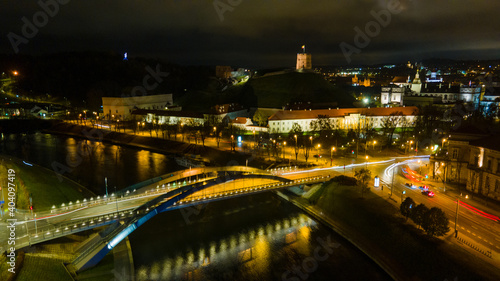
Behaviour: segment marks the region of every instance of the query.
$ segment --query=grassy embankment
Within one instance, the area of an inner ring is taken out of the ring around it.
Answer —
[[[13,169],[15,172],[15,181],[17,189],[16,200],[16,207],[19,209],[29,209],[29,195],[32,194],[33,208],[37,211],[50,209],[54,205],[58,206],[63,203],[74,202],[94,195],[83,187],[68,179],[64,178],[60,181],[56,174],[51,170],[36,166],[30,166],[3,158],[3,161],[0,165],[0,178],[7,178],[8,169]]]
[[[344,186],[337,183],[330,182],[322,189],[318,189],[318,194],[314,194],[314,200],[318,197],[316,206],[336,221],[359,234],[364,239],[368,239],[377,249],[379,254],[388,257],[409,276],[413,276],[415,280],[452,280],[456,277],[460,280],[499,280],[499,274],[498,270],[478,259],[460,247],[445,240],[454,238],[448,237],[443,240],[429,237],[409,222],[405,222],[404,218],[400,216],[397,208],[378,196],[370,192],[366,193],[364,199],[360,198],[359,188],[355,186]]]

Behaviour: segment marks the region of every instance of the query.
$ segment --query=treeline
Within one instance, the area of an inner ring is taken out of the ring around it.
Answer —
[[[431,236],[443,236],[450,230],[449,226],[449,221],[444,212],[440,208],[434,207],[430,209],[423,204],[419,204],[417,205],[411,197],[407,197],[400,205],[400,212],[406,219],[410,218],[418,227],[422,227],[427,234]]]

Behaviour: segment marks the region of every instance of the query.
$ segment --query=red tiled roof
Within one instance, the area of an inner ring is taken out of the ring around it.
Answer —
[[[405,115],[414,115],[418,114],[418,108],[414,106],[407,106],[409,107],[375,108],[350,108],[332,109],[310,110],[302,110],[284,111],[280,111],[269,117],[269,120],[284,120],[307,119],[314,119],[321,115],[331,117],[342,117],[347,116],[351,114],[360,114],[368,116],[388,116],[392,113],[397,112],[401,112]]]
[[[237,117],[231,122],[233,123],[246,124],[247,122],[247,118],[243,117]]]

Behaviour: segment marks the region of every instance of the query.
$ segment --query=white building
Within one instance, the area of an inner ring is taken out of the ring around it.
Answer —
[[[288,133],[292,128],[295,123],[298,124],[303,132],[311,132],[311,122],[318,120],[319,115],[329,118],[335,129],[349,130],[357,128],[369,122],[373,125],[373,128],[382,128],[383,124],[384,118],[396,112],[400,113],[403,118],[406,118],[407,124],[413,125],[418,111],[418,107],[394,107],[390,108],[354,108],[332,109],[310,110],[285,110],[277,112],[269,118],[269,133]]]
[[[388,85],[390,86],[382,87],[381,92],[381,104],[383,105],[392,104],[403,105],[403,97],[408,88],[400,86],[392,85]]]
[[[125,97],[102,97],[103,111],[104,118],[109,119],[120,119],[125,120],[129,119],[131,112],[136,109],[162,110],[166,110],[173,105],[172,94],[164,94],[160,95],[141,96]]]

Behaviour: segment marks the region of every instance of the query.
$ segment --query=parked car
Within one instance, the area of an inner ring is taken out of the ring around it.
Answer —
[[[318,154],[312,156],[315,158],[322,158],[322,156]]]

